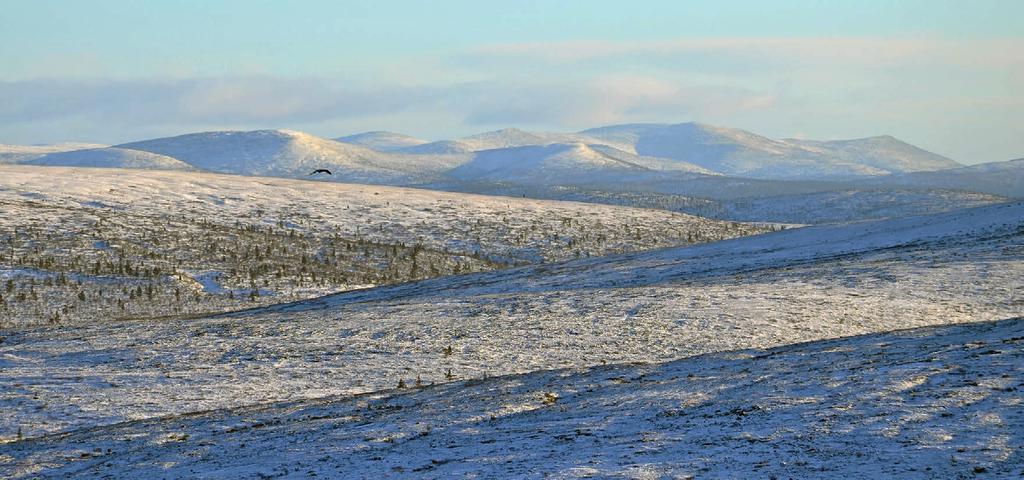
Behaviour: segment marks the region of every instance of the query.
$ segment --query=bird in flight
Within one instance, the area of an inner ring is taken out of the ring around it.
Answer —
[[[320,173],[325,173],[329,175],[333,175],[332,174],[329,170],[325,169],[317,169],[310,173],[310,175],[314,175]]]

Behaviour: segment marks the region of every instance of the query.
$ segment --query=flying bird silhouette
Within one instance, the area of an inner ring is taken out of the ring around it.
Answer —
[[[333,175],[332,174],[329,170],[325,169],[317,169],[310,173],[310,175],[314,175],[320,173],[325,173],[329,175]]]

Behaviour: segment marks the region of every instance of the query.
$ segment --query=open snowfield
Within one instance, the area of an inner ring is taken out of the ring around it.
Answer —
[[[353,292],[204,319],[117,322],[65,328],[4,332],[0,350],[0,408],[13,413],[2,418],[0,436],[13,441],[19,428],[28,437],[130,420],[263,403],[369,392],[404,385],[425,384],[555,368],[574,368],[607,363],[668,361],[684,356],[736,349],[771,347],[790,343],[929,325],[994,320],[1019,316],[1024,301],[1024,203],[1018,202],[937,215],[849,225],[811,227],[684,248],[675,248],[457,276]]]

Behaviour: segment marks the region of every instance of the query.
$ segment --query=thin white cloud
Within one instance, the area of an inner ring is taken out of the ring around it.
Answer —
[[[684,84],[647,76],[602,76],[566,83],[552,79],[523,80],[509,79],[441,85],[414,86],[396,85],[355,86],[327,79],[262,77],[170,80],[49,80],[0,83],[0,122],[24,122],[79,119],[85,122],[105,122],[112,128],[125,128],[140,123],[160,125],[285,125],[408,113],[459,114],[468,125],[541,124],[567,126],[633,120],[652,115],[692,118],[771,106],[773,95],[731,87]]]
[[[712,37],[649,41],[611,42],[607,41],[577,41],[499,44],[483,46],[453,57],[453,62],[467,65],[486,64],[490,66],[515,65],[532,62],[558,66],[568,66],[598,62],[643,62],[666,68],[699,69],[717,64],[748,68],[771,65],[841,65],[855,68],[905,66],[945,66],[1005,68],[1019,68],[1024,66],[1024,38],[957,40],[940,38],[821,37]]]
[[[211,78],[163,80],[51,79],[0,82],[0,120],[7,122],[21,122],[80,117],[111,122],[113,127],[142,121],[159,124],[275,122],[306,122],[345,116],[356,116],[386,112],[397,112],[431,100],[436,89],[431,87],[383,86],[376,87],[356,86],[337,80],[309,78],[253,77],[226,78]]]
[[[514,82],[491,82],[474,86],[467,102],[467,121],[474,124],[487,125],[518,124],[551,125],[570,127],[620,122],[647,121],[654,119],[689,119],[723,115],[732,112],[768,108],[775,104],[776,98],[773,94],[732,87],[681,83],[647,76],[604,76],[570,83],[550,81]]]

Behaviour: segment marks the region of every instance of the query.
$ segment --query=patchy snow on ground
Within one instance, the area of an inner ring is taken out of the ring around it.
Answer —
[[[575,203],[446,193],[411,189],[186,172],[0,166],[0,268],[33,268],[80,278],[82,283],[20,281],[11,289],[0,292],[0,329],[104,321],[111,319],[192,315],[314,297],[356,288],[534,263],[697,243],[769,231],[764,226],[718,221],[664,211]],[[206,289],[191,274],[219,271],[215,288],[206,277]],[[100,275],[121,279],[131,290],[92,281]]]
[[[526,262],[518,256],[522,249],[528,258],[538,252],[545,261],[663,247],[763,232],[763,228],[657,210],[555,201],[451,193],[393,187],[184,172],[50,167],[0,166],[0,202],[10,213],[0,226],[10,228],[39,216],[46,216],[45,209],[65,208],[85,218],[114,210],[151,218],[152,223],[185,216],[221,225],[233,225],[240,222],[285,227],[307,235],[335,234],[380,243],[423,243],[425,247],[439,248],[453,239],[464,239],[468,253],[480,250],[511,263]]]
[[[11,478],[91,477],[134,478],[506,478],[510,477],[545,478],[1009,478],[1024,475],[1024,318],[1011,320],[916,329],[786,346],[767,350],[740,350],[651,365],[622,365],[538,372],[349,396],[204,412],[131,422],[0,445],[0,473]]]

